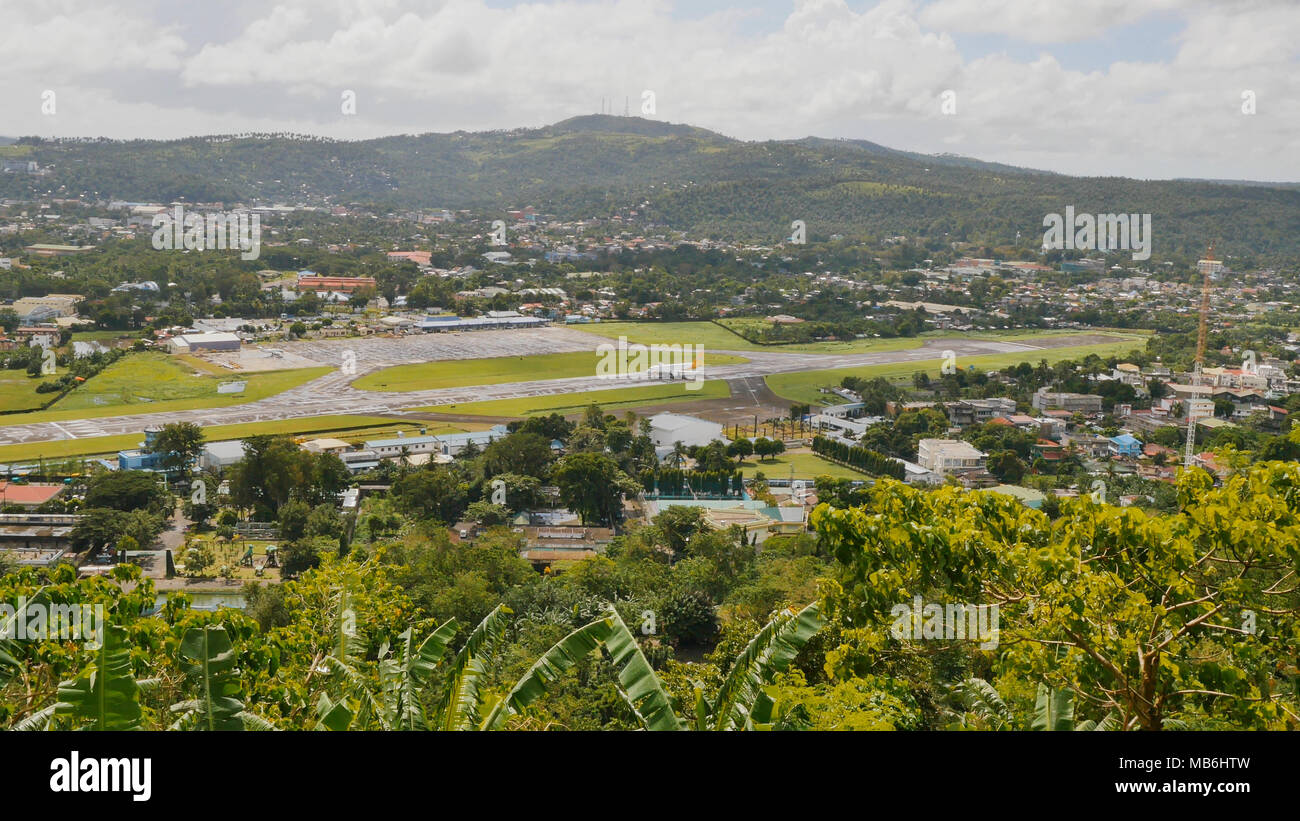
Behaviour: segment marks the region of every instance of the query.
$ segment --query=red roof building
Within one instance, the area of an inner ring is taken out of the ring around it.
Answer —
[[[310,276],[299,276],[297,283],[298,290],[323,291],[335,291],[350,292],[365,289],[376,289],[377,281],[372,277],[342,277],[314,275]]]
[[[0,507],[8,505],[16,505],[28,508],[36,508],[60,495],[66,487],[61,484],[17,484],[4,481],[0,481]]]

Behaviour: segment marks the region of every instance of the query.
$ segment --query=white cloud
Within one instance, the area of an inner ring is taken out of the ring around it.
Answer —
[[[1078,41],[1095,37],[1114,27],[1134,23],[1155,12],[1190,7],[1196,0],[936,0],[921,10],[919,18],[928,27],[960,32],[1005,35],[1036,43],[1054,43]]]
[[[405,0],[281,0],[240,7],[247,17],[213,42],[183,41],[173,20],[146,20],[121,7],[105,12],[65,0],[43,16],[26,7],[0,39],[0,66],[11,70],[0,97],[17,133],[159,136],[262,130],[320,133],[347,138],[427,131],[535,126],[598,110],[602,96],[619,113],[625,97],[636,114],[642,89],[655,90],[659,119],[695,124],[745,139],[853,136],[920,151],[951,151],[986,159],[1084,174],[1300,179],[1300,169],[1278,165],[1300,134],[1298,51],[1300,8],[1280,2],[1244,0],[1225,10],[1197,2],[1138,0],[1061,4],[1000,0],[1000,15],[971,0],[884,0],[859,11],[840,0],[799,0],[781,25],[759,35],[743,33],[738,10],[681,20],[666,1],[638,0],[598,3],[570,0],[493,9],[480,0],[447,0],[434,4]],[[1140,55],[1087,71],[1064,67],[1047,49],[1030,62],[999,53],[965,59],[953,39],[968,31],[992,31],[1039,43],[1102,35],[1109,29],[1170,9],[1183,21],[1176,57],[1163,63]],[[60,61],[69,86],[56,119],[39,115],[39,91]],[[339,95],[344,88],[358,92],[357,116],[340,116]],[[1256,91],[1260,113],[1250,118],[1239,111],[1241,90]],[[957,92],[957,115],[942,116],[939,96],[948,88]]]

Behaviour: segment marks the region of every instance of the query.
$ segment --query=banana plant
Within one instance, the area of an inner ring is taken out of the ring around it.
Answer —
[[[714,731],[771,729],[774,702],[762,688],[771,682],[773,674],[786,668],[802,648],[824,625],[818,603],[814,602],[797,611],[789,607],[776,615],[749,643],[736,657],[722,686],[712,702],[706,698],[701,687],[696,689],[694,729]]]
[[[371,689],[369,679],[359,670],[363,648],[355,629],[355,616],[350,608],[348,591],[344,589],[340,591],[333,619],[333,645],[330,652],[320,657],[318,666],[312,672],[321,672],[338,677],[344,682],[345,694],[334,706],[348,714],[347,726],[356,725],[355,729],[392,729],[386,720],[387,713]]]
[[[603,617],[579,628],[552,646],[493,708],[479,728],[486,730],[499,729],[508,717],[517,714],[547,691],[552,684],[587,655],[603,647],[608,653],[617,673],[620,694],[644,728],[651,730],[683,730],[682,722],[673,711],[670,698],[642,652],[635,638],[617,612],[611,606]]]
[[[1040,683],[1037,688],[1029,729],[1035,731],[1109,731],[1121,729],[1120,721],[1113,711],[1106,714],[1100,721],[1092,720],[1077,721],[1075,717],[1075,701],[1073,693],[1068,690],[1056,689]],[[979,678],[967,678],[952,689],[966,710],[981,719],[985,725],[995,730],[1015,729],[1019,723],[1013,712],[989,682]],[[958,723],[964,725],[965,717],[958,717]]]
[[[459,627],[451,618],[418,642],[411,627],[402,632],[394,649],[385,644],[379,651],[379,696],[371,693],[369,683],[355,666],[356,652],[346,635],[339,637],[334,652],[324,659],[323,668],[342,675],[346,690],[338,699],[323,692],[317,702],[317,730],[369,729],[371,725],[383,730],[476,729],[482,700],[480,680],[487,673],[483,657],[491,654],[504,638],[508,608],[501,604],[482,620],[453,659],[445,677],[445,692],[432,715],[427,714],[425,707],[427,691]]]
[[[659,731],[683,729],[683,724],[673,711],[671,700],[657,675],[643,654],[636,639],[616,610],[610,608],[608,617],[612,622],[612,629],[605,641],[605,647],[617,672],[620,693],[634,714],[645,729]]]
[[[504,605],[499,605],[480,622],[452,661],[443,698],[440,703],[436,724],[443,730],[473,730],[479,725],[479,712],[483,702],[482,681],[488,672],[483,659],[491,655],[504,639],[507,625],[507,617],[512,611]]]
[[[952,688],[957,699],[967,712],[975,715],[987,726],[994,729],[1005,729],[1015,726],[1015,716],[1011,709],[988,681],[977,677],[973,677],[961,681]],[[965,726],[965,715],[960,715],[957,722],[961,726]]]
[[[23,656],[18,642],[12,637],[16,635],[20,612],[16,610],[0,623],[0,688],[5,685],[22,670],[22,663],[19,659]],[[41,587],[31,596],[26,599],[26,606],[49,603],[45,587]]]
[[[426,728],[427,719],[421,695],[444,655],[448,645],[456,632],[457,626],[454,619],[450,619],[417,644],[410,626],[399,635],[396,650],[390,654],[386,644],[380,651],[380,678],[386,722],[390,728],[410,731]]]
[[[246,729],[273,729],[269,722],[245,710],[242,702],[236,697],[240,688],[232,673],[236,665],[236,655],[224,626],[211,624],[186,630],[179,649],[182,672],[196,684],[199,690],[199,697],[172,705],[171,712],[179,714],[169,729],[194,729],[210,731],[238,731]]]
[[[1034,731],[1073,731],[1076,727],[1074,715],[1074,696],[1070,691],[1050,688],[1043,684],[1038,684],[1035,703],[1030,729]]]
[[[58,700],[51,713],[52,718],[65,718],[80,729],[122,731],[140,729],[142,718],[139,696],[141,691],[157,685],[158,679],[136,680],[133,675],[125,630],[115,625],[105,625],[91,664],[75,678],[59,683]]]

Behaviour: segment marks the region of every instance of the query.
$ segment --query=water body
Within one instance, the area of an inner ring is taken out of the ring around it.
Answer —
[[[242,610],[246,605],[246,600],[242,593],[213,591],[185,591],[191,600],[191,607],[197,610],[214,611],[222,607],[232,608]],[[152,612],[157,612],[166,602],[169,592],[159,593],[156,599]]]

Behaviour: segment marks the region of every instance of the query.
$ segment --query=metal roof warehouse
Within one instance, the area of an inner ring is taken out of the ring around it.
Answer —
[[[415,323],[415,328],[428,332],[455,331],[467,331],[491,329],[529,328],[549,324],[549,320],[536,317],[513,316],[507,317],[461,317],[447,316],[426,317]]]

